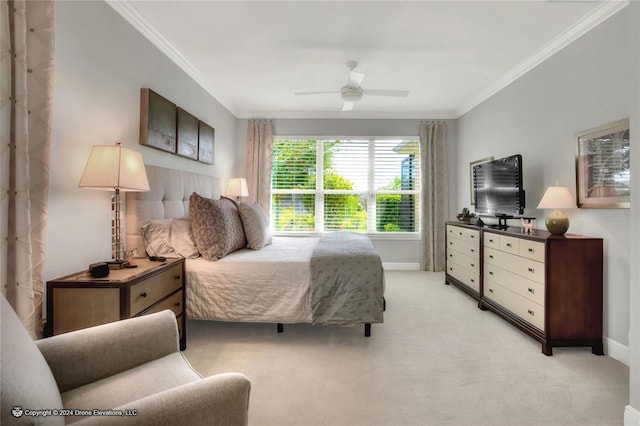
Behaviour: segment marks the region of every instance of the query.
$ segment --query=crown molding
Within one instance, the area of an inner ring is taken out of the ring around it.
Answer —
[[[128,0],[104,0],[111,7],[179,67],[232,114],[238,118],[252,118],[262,116],[268,116],[272,118],[331,118],[410,119],[457,119],[488,99],[531,70],[628,5],[631,0],[617,0],[607,1],[590,13],[501,77],[456,111],[391,112],[360,112],[356,111],[344,112],[303,112],[299,111],[267,112],[234,111],[229,102],[224,99],[211,88],[204,77],[200,73],[180,52],[145,19],[141,15]]]
[[[128,0],[105,0],[105,2],[127,21],[156,47],[206,91],[212,96],[234,115],[237,116],[224,100],[214,92],[200,72],[182,55],[178,49],[174,46],[148,22]]]
[[[458,118],[488,99],[549,58],[621,10],[628,5],[630,0],[616,0],[612,1],[605,1],[603,4],[570,27],[522,62],[505,74],[457,111],[456,116]]]

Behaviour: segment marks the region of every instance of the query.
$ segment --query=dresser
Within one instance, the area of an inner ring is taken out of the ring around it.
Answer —
[[[447,222],[446,227],[446,268],[445,283],[454,285],[478,300],[480,300],[481,290],[481,237],[479,228],[475,226],[467,225],[457,222]]]
[[[569,234],[558,236],[536,229],[532,235],[523,234],[520,228],[508,228],[504,230],[482,229],[483,259],[483,276],[480,306],[492,311],[542,343],[542,353],[552,355],[553,346],[591,346],[593,354],[603,355],[602,325],[603,321],[603,239]]]
[[[44,332],[45,337],[124,319],[153,313],[168,309],[172,310],[176,315],[180,336],[180,350],[186,349],[186,328],[184,262],[184,258],[168,259],[163,262],[151,261],[145,258],[136,259],[137,267],[113,270],[104,278],[92,278],[88,271],[79,272],[47,282],[47,320]]]

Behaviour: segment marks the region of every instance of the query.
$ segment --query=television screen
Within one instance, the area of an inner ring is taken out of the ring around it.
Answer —
[[[522,215],[525,207],[525,194],[522,182],[522,156],[518,154],[511,156],[474,166],[473,171],[473,181],[475,197],[475,212],[499,215]]]

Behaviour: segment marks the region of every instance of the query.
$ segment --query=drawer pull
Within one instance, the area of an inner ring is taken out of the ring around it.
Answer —
[[[449,270],[452,271],[453,270],[452,267],[449,267]]]
[[[140,297],[145,298],[148,296],[146,292],[144,292],[140,294]]]
[[[494,275],[493,271],[489,271],[490,276],[491,275]]]
[[[535,253],[535,249],[533,248],[528,248],[528,251],[531,253]]]
[[[452,258],[454,256],[452,254],[448,254],[450,255],[448,256]]]
[[[528,271],[532,273],[535,273],[535,269],[530,267],[529,269],[528,267]]]
[[[475,238],[475,234],[474,236],[473,234],[469,237],[474,238]]]
[[[475,253],[475,249],[471,249],[469,250],[473,253]]]
[[[512,244],[510,243],[506,243],[507,248],[508,247],[512,247]]]
[[[535,312],[534,311],[529,309],[528,311],[527,311],[530,315],[535,316]]]
[[[493,259],[495,257],[493,255],[489,255],[489,258]]]
[[[470,265],[471,267],[475,267],[475,264],[471,263]]]
[[[475,283],[475,280],[474,279],[470,279],[471,282],[474,283]]]
[[[528,288],[528,290],[531,294],[535,294],[535,290],[532,288]]]
[[[175,281],[176,280],[180,280],[181,279],[181,275],[178,275],[174,276]]]
[[[493,293],[494,291],[494,290],[490,288],[489,291],[489,292]]]
[[[176,307],[180,307],[181,306],[181,302],[176,302],[174,306]]]
[[[495,241],[493,239],[489,239],[489,242],[492,243]]]

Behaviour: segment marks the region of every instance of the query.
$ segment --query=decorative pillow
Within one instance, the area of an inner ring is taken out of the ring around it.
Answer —
[[[160,219],[147,222],[142,227],[142,234],[146,253],[150,256],[179,257],[173,248],[171,242],[171,235],[172,219]]]
[[[249,249],[261,250],[263,247],[272,243],[272,236],[267,216],[261,206],[257,203],[248,203],[240,202],[238,207]]]
[[[193,240],[190,217],[181,217],[179,218],[174,218],[171,223],[171,228],[170,239],[173,250],[179,255],[186,258],[194,258],[199,257],[199,252]]]
[[[246,240],[238,210],[233,200],[223,198],[216,200],[202,197],[195,192],[190,195],[189,209],[194,242],[201,256],[209,260],[217,260],[228,254],[246,246]]]

